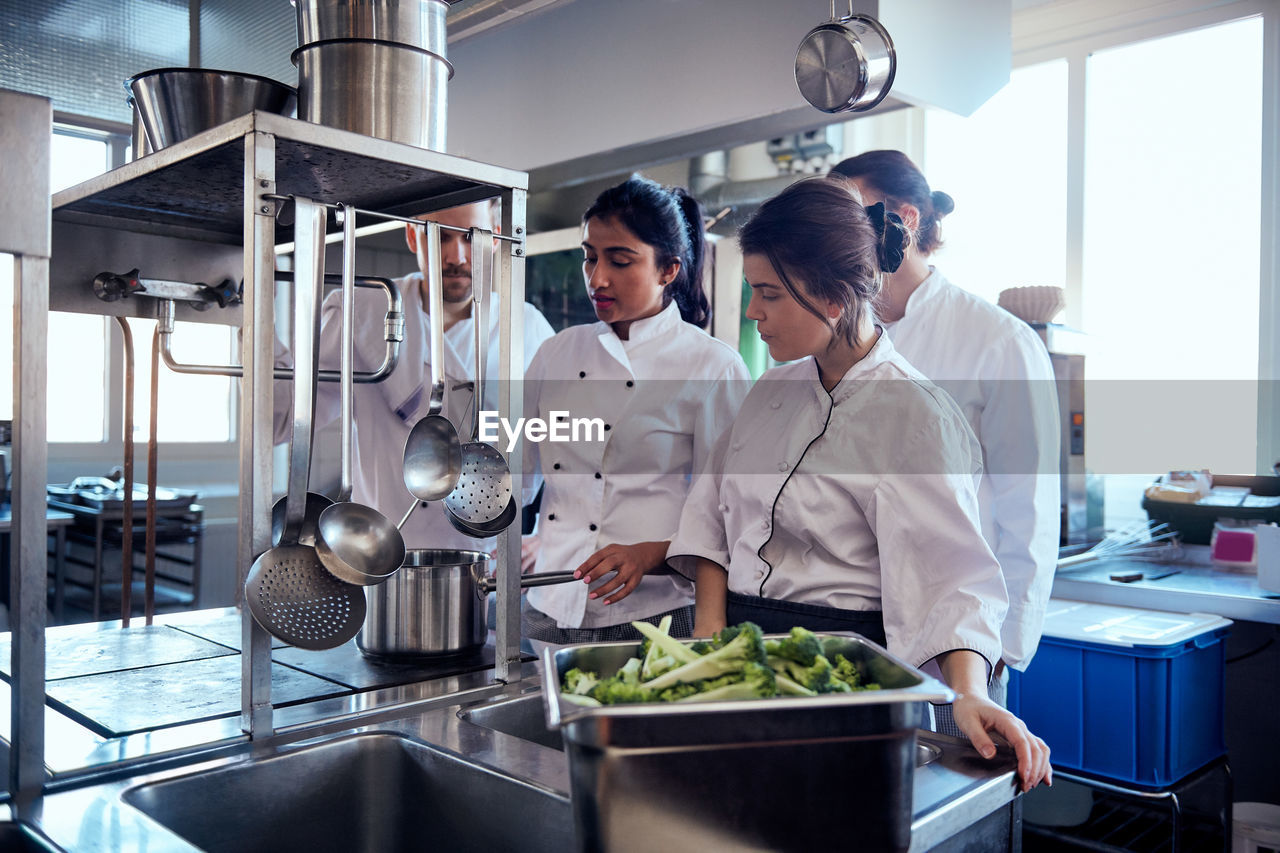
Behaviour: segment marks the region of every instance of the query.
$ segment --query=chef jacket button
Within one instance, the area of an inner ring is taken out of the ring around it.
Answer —
[[[784,472],[788,470],[790,466],[787,462],[783,461],[778,464],[778,469],[780,472]]]
[[[757,579],[763,578],[765,575],[765,571],[762,569],[758,569],[755,574]]]
[[[781,406],[781,402],[776,400],[770,404],[772,409],[779,409]]]
[[[554,513],[550,513],[548,516],[548,520],[550,521],[554,521],[556,517]]]
[[[592,523],[590,524],[589,525],[589,530],[594,532],[598,529],[597,525],[593,523]]]
[[[557,462],[553,464],[553,469],[558,470],[562,469],[561,468],[561,464]]]
[[[718,504],[717,510],[722,513],[726,513],[728,509],[727,505],[723,504]]]
[[[764,531],[768,531],[770,526],[768,520],[766,520],[761,522],[761,529]]]
[[[732,449],[736,451],[742,449],[742,442],[734,442],[732,445]]]
[[[604,430],[608,431],[612,429],[610,424],[605,424],[604,426]]]
[[[586,374],[586,372],[584,371],[580,371],[579,376],[581,378],[585,378]]]
[[[634,386],[634,381],[630,380],[626,380],[626,387],[630,388]]]
[[[594,476],[596,480],[602,479],[602,476],[601,472],[595,472]]]

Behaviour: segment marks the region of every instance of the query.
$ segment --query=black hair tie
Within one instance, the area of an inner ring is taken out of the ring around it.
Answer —
[[[878,202],[865,208],[877,236],[877,257],[881,272],[892,273],[898,269],[904,259],[907,242],[907,231],[901,217],[897,214],[887,210],[883,202]]]

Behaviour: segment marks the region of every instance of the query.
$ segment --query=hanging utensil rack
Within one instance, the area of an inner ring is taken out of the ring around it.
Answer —
[[[24,256],[23,274],[34,284],[49,286],[21,299],[15,317],[17,393],[24,397],[24,412],[41,413],[22,422],[18,461],[26,494],[43,495],[43,484],[30,484],[46,470],[47,448],[41,436],[47,391],[42,335],[49,310],[109,316],[156,318],[156,299],[130,298],[102,301],[91,284],[103,270],[131,270],[145,257],[152,283],[244,281],[242,302],[213,311],[203,290],[198,300],[170,301],[172,319],[237,326],[241,331],[240,457],[237,565],[241,584],[254,558],[269,547],[272,492],[272,418],[277,199],[300,194],[332,206],[343,202],[370,214],[398,219],[494,197],[501,200],[504,244],[495,272],[500,298],[500,409],[506,416],[520,407],[512,381],[523,365],[524,239],[528,177],[525,173],[256,111],[54,195],[51,240],[32,239],[19,227],[8,249]],[[38,790],[44,783],[43,661],[44,544],[35,510],[15,505],[17,561],[22,597],[13,622],[21,703],[15,701],[11,761],[15,799]],[[252,740],[273,735],[270,638],[245,609],[242,613],[241,723]],[[499,537],[499,602],[495,678],[501,682],[519,678],[519,532]],[[520,449],[512,453],[513,491],[519,492]],[[48,104],[35,107],[48,125]],[[48,198],[47,182],[31,198]],[[29,230],[39,237],[39,221]]]

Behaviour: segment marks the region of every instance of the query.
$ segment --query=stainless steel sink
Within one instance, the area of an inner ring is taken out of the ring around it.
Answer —
[[[207,851],[325,851],[394,853],[425,848],[456,851],[533,850],[560,851],[572,848],[573,819],[568,799],[394,733],[368,733],[353,735],[261,759],[234,762],[205,771],[138,785],[123,792],[124,801],[191,843]]]
[[[563,751],[564,747],[559,730],[549,730],[546,725],[542,698],[539,693],[470,708],[459,712],[459,716],[462,720],[530,742]],[[916,748],[916,767],[924,766],[936,760],[941,754],[941,749],[933,743],[918,742]]]

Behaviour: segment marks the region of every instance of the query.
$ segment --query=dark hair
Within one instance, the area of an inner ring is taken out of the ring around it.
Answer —
[[[813,303],[811,296],[841,305],[844,311],[836,329],[849,344],[857,344],[856,333],[867,304],[879,293],[881,268],[897,268],[891,259],[896,250],[899,257],[906,238],[906,230],[897,216],[866,208],[847,182],[814,176],[797,181],[775,197],[766,201],[739,231],[738,239],[743,254],[761,254],[767,257],[786,289],[806,310],[825,320],[825,314]],[[801,288],[793,278],[803,283]]]
[[[654,248],[656,261],[660,266],[678,260],[679,270],[675,278],[666,286],[663,299],[664,308],[674,298],[683,320],[701,328],[708,326],[710,306],[702,285],[703,262],[706,246],[701,208],[697,200],[682,187],[666,188],[649,179],[634,173],[628,180],[601,193],[581,218],[584,223],[593,218],[615,217],[643,242]]]
[[[903,152],[895,150],[873,150],[841,161],[831,170],[831,174],[864,181],[882,195],[891,210],[898,208],[904,203],[912,204],[919,212],[919,221],[914,234],[920,253],[928,256],[941,245],[940,220],[955,209],[954,200],[945,192],[931,190],[922,172]]]

